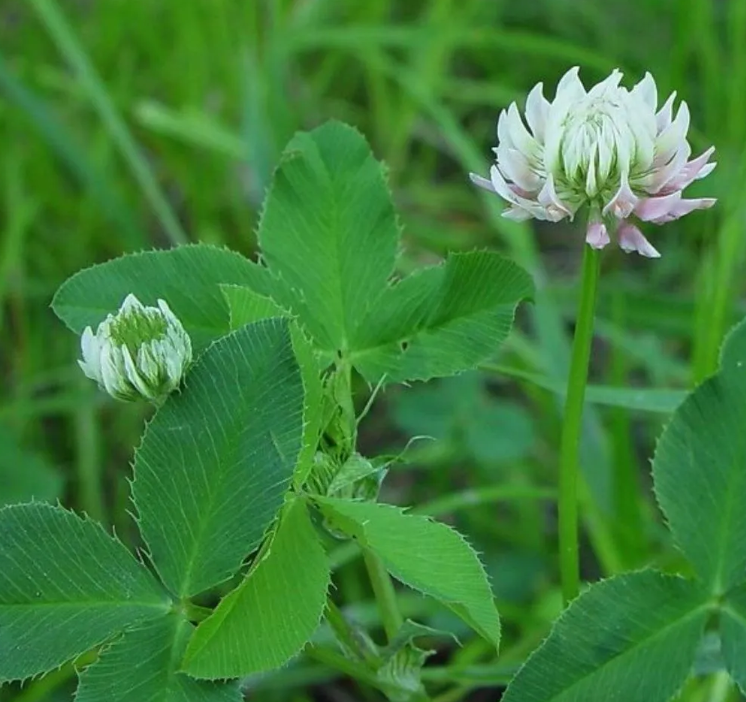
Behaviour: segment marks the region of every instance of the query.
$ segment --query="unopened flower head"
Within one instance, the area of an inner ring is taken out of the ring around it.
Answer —
[[[129,294],[116,315],[108,315],[94,334],[91,327],[86,327],[81,339],[82,359],[79,364],[86,376],[94,380],[113,397],[127,401],[143,398],[159,403],[179,385],[192,357],[191,341],[181,323],[163,300],[158,300],[157,307],[144,306],[134,295]]]
[[[586,242],[598,250],[610,242],[610,232],[615,230],[622,250],[652,257],[660,255],[631,220],[633,216],[642,221],[663,224],[696,210],[710,207],[716,202],[714,198],[683,199],[682,192],[690,183],[709,174],[716,164],[707,162],[714,151],[713,146],[690,162],[691,149],[686,139],[690,117],[686,103],[682,102],[673,116],[674,92],[658,111],[657,85],[649,73],[630,90],[620,86],[622,73],[615,69],[608,78],[586,91],[574,67],[559,81],[554,102],[546,101],[541,82],[531,90],[527,98],[524,123],[515,102],[500,114],[497,127],[496,163],[490,169],[490,180],[471,173],[473,183],[501,196],[509,203],[502,216],[517,220],[536,219],[556,222],[565,218],[573,219],[580,210],[587,212],[588,220]]]

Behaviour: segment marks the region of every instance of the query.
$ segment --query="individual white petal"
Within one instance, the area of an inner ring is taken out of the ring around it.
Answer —
[[[543,83],[539,82],[529,93],[526,102],[526,120],[536,140],[542,145],[544,141],[547,117],[550,108],[550,104],[543,95]]]
[[[694,179],[698,180],[703,178],[710,174],[715,168],[717,166],[717,162],[711,162],[703,166],[695,176]]]
[[[656,123],[659,134],[661,132],[671,124],[673,105],[676,95],[675,90],[669,97],[661,108],[656,114]]]
[[[497,127],[496,131],[497,135],[498,144],[504,144],[514,146],[509,135],[506,122],[507,120],[507,111],[502,109],[498,116]]]
[[[616,156],[614,140],[612,135],[603,134],[602,138],[598,139],[597,146],[597,171],[600,178],[604,181],[609,177]]]
[[[515,102],[509,106],[505,122],[505,126],[511,143],[513,147],[529,157],[535,155],[538,149],[537,143],[524,124]]]
[[[624,219],[630,215],[638,202],[638,198],[632,191],[630,187],[627,175],[623,173],[619,188],[611,200],[603,207],[602,214],[605,216],[610,215],[620,219]]]
[[[131,293],[127,295],[120,308],[120,311],[124,312],[128,312],[134,310],[140,311],[144,309],[144,306],[134,294]]]
[[[591,89],[588,93],[588,98],[597,98],[605,95],[614,94],[619,87],[623,75],[619,69],[614,69],[610,75],[605,79],[591,88]]]
[[[682,190],[695,180],[703,178],[713,170],[716,164],[707,162],[716,149],[711,147],[698,157],[684,164],[678,172],[672,177],[670,177],[660,189],[660,194],[665,194],[678,190]]]
[[[163,342],[155,341],[141,345],[137,352],[136,363],[137,370],[144,381],[151,389],[156,388],[160,382],[160,377],[166,373],[165,368],[164,355],[162,352]]]
[[[630,169],[643,170],[650,168],[653,163],[656,152],[655,148],[657,132],[654,112],[642,102],[635,102],[630,99],[627,103],[626,118],[626,126],[631,136],[630,163]]]
[[[646,186],[645,189],[652,194],[663,194],[666,187],[682,170],[685,167],[691,153],[691,148],[687,141],[683,140],[680,144],[678,149],[668,163],[664,166],[654,169],[650,175],[650,178],[645,181]]]
[[[588,224],[586,235],[586,241],[593,249],[603,249],[606,245],[610,243],[610,238],[606,226],[600,221],[594,221]]]
[[[566,100],[570,101],[579,99],[586,96],[585,88],[579,78],[579,66],[574,66],[563,75],[558,84],[555,96],[555,100],[561,97]]]
[[[643,256],[651,258],[659,258],[660,254],[650,243],[636,226],[628,222],[624,221],[620,225],[617,232],[619,239],[619,246],[627,253],[636,251]]]
[[[516,191],[516,186],[509,185],[497,166],[492,166],[490,172],[493,187],[497,193],[511,204],[519,208],[530,212],[535,219],[546,220],[551,219],[550,215],[545,211],[545,208],[534,199],[527,198]]]
[[[653,221],[660,217],[665,215],[677,202],[681,200],[681,193],[677,191],[671,194],[665,196],[645,198],[641,198],[635,206],[634,213],[637,217],[643,221]]]
[[[526,156],[521,152],[513,148],[500,149],[501,153],[498,164],[500,169],[506,177],[526,192],[536,191],[540,189],[542,185],[542,178],[535,173],[531,168]]]
[[[497,165],[493,165],[490,170],[491,183],[496,193],[511,204],[516,204],[522,206],[529,206],[531,201],[514,185],[508,182]]]
[[[553,176],[550,174],[538,196],[538,203],[544,207],[548,220],[555,222],[559,221],[567,217],[572,217],[573,213],[571,209],[564,203],[559,198],[555,189]]]
[[[679,199],[665,212],[656,217],[648,220],[655,224],[664,224],[680,218],[696,210],[707,209],[713,206],[718,201],[714,198],[698,198],[696,199]]]
[[[690,114],[686,102],[682,102],[680,106],[675,119],[664,129],[658,135],[655,142],[655,157],[653,166],[657,167],[668,163],[675,153],[679,151],[685,141],[689,126],[690,120]]]
[[[631,91],[631,98],[639,100],[654,112],[657,106],[657,87],[655,81],[650,73],[647,71],[642,80],[635,85]]]
[[[529,211],[516,205],[510,205],[501,211],[501,216],[512,221],[525,221],[534,218],[534,215]]]
[[[80,366],[86,376],[91,379],[101,383],[100,358],[100,343],[97,335],[94,335],[91,327],[89,326],[84,331],[81,337],[81,349],[82,361],[78,361]]]
[[[496,191],[490,180],[489,180],[474,173],[469,173],[469,177],[472,182],[479,187],[492,193],[496,193]]]
[[[138,392],[142,396],[147,399],[154,399],[153,387],[145,380],[137,366],[127,346],[123,345],[120,350],[123,361],[124,371],[126,377],[129,382]]]
[[[121,400],[130,401],[137,398],[137,393],[128,381],[124,367],[124,364],[120,350],[112,344],[108,344],[102,347],[101,360],[101,370],[103,386],[107,393],[116,398]]]
[[[585,184],[585,193],[591,198],[595,198],[599,191],[598,182],[598,177],[601,173],[599,165],[599,153],[600,143],[596,142],[592,144],[588,160],[586,183]]]
[[[171,310],[166,301],[158,298],[157,303],[158,308],[166,320],[168,324],[180,327],[182,326],[180,321]],[[158,318],[157,310],[151,308],[154,318]]]

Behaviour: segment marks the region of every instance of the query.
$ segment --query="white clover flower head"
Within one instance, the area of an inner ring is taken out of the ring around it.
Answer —
[[[571,221],[580,210],[588,211],[587,244],[599,250],[611,241],[610,233],[615,231],[620,247],[627,252],[636,251],[646,257],[660,257],[659,253],[631,220],[632,215],[641,221],[661,224],[677,219],[697,209],[707,209],[717,201],[712,198],[684,199],[681,193],[689,184],[708,175],[717,164],[709,162],[714,146],[690,162],[691,149],[686,138],[689,125],[689,109],[683,100],[673,118],[674,92],[657,111],[657,86],[649,73],[630,90],[620,86],[622,73],[615,69],[610,76],[587,91],[579,79],[579,69],[575,67],[566,72],[558,84],[554,101],[550,102],[543,96],[543,83],[536,84],[527,97],[524,122],[515,103],[500,113],[497,126],[496,162],[490,169],[490,180],[470,173],[475,184],[502,197],[509,203],[502,216],[516,220],[538,219],[556,222],[568,217]]]
[[[129,294],[116,314],[107,316],[99,325],[95,334],[90,326],[85,329],[81,338],[82,359],[78,363],[86,376],[96,381],[102,389],[117,399],[131,401],[142,398],[159,403],[171,392],[178,387],[192,358],[191,340],[181,323],[164,300],[157,300],[157,307],[144,306],[134,295]]]

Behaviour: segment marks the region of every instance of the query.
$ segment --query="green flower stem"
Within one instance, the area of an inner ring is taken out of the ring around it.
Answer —
[[[379,557],[368,549],[364,549],[363,554],[365,563],[381,617],[382,622],[389,644],[395,638],[403,623],[403,619],[400,612],[393,583],[385,567]]]
[[[585,244],[583,258],[581,291],[573,343],[570,371],[564,413],[560,449],[559,478],[559,550],[561,582],[563,598],[566,604],[579,594],[578,498],[579,452],[581,437],[583,409],[593,330],[593,321],[599,271],[599,252]]]

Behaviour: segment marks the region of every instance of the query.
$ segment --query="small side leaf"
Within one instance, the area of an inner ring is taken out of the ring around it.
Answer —
[[[103,651],[98,660],[82,672],[75,702],[193,702],[241,702],[242,696],[237,683],[217,683],[195,680],[178,671],[178,664],[193,629],[191,624],[176,614],[172,613],[166,616],[139,626],[129,631]]]
[[[495,355],[498,346],[509,334],[518,302],[534,295],[531,277],[519,266],[495,253],[481,251],[451,255],[443,265],[420,271],[387,289],[361,327],[363,331],[352,349],[353,362],[367,379],[374,381],[386,374],[388,381],[422,380],[452,375],[473,368]]]
[[[722,655],[728,671],[733,679],[738,685],[742,692],[746,693],[746,585],[742,585],[729,593],[721,606],[720,623],[721,647]]]
[[[228,311],[219,287],[223,283],[249,286],[261,293],[268,290],[270,283],[269,273],[265,269],[235,252],[211,246],[199,244],[184,246],[169,250],[155,251],[126,255],[81,271],[70,278],[59,288],[52,303],[55,313],[76,333],[81,333],[86,326],[96,327],[107,315],[118,310],[127,294],[134,293],[144,305],[154,305],[159,298],[164,298],[190,335],[195,351],[200,353],[210,342],[229,332]]]
[[[743,508],[742,497],[746,491],[746,373],[739,368],[730,368],[707,380],[690,395],[677,410],[659,442],[653,464],[653,473],[656,495],[678,546],[689,559],[700,577],[715,594],[722,594],[743,580],[746,575],[746,512]]]
[[[241,585],[223,599],[212,615],[200,624],[188,646],[183,665],[185,671],[194,677],[211,679],[237,677],[270,670],[281,666],[300,651],[316,630],[324,609],[330,577],[329,563],[312,525],[304,502],[298,499],[287,507],[267,551],[262,553]]]
[[[500,639],[500,622],[486,573],[475,552],[458,532],[448,526],[425,517],[406,514],[401,509],[380,503],[360,502],[328,497],[313,497],[327,518],[338,530],[350,535],[379,556],[391,574],[403,583],[440,601],[451,609],[476,631],[497,647]]]
[[[592,586],[575,600],[556,622],[548,638],[530,657],[511,682],[503,698],[503,702],[598,702],[602,700],[623,699],[627,702],[668,702],[682,686],[689,674],[708,615],[707,597],[694,582],[652,571],[643,571],[619,576]]]
[[[167,595],[147,570],[118,540],[111,536],[97,523],[83,519],[64,509],[41,503],[10,506],[0,510],[0,652],[0,682],[27,678],[50,670],[105,641],[125,628],[142,621],[164,616],[170,605]]]
[[[286,321],[273,319],[242,327],[209,347],[187,377],[185,390],[171,397],[151,421],[136,455],[133,498],[139,514],[142,533],[164,583],[180,597],[197,594],[235,574],[245,557],[257,546],[282,505],[301,447],[303,388]]]

